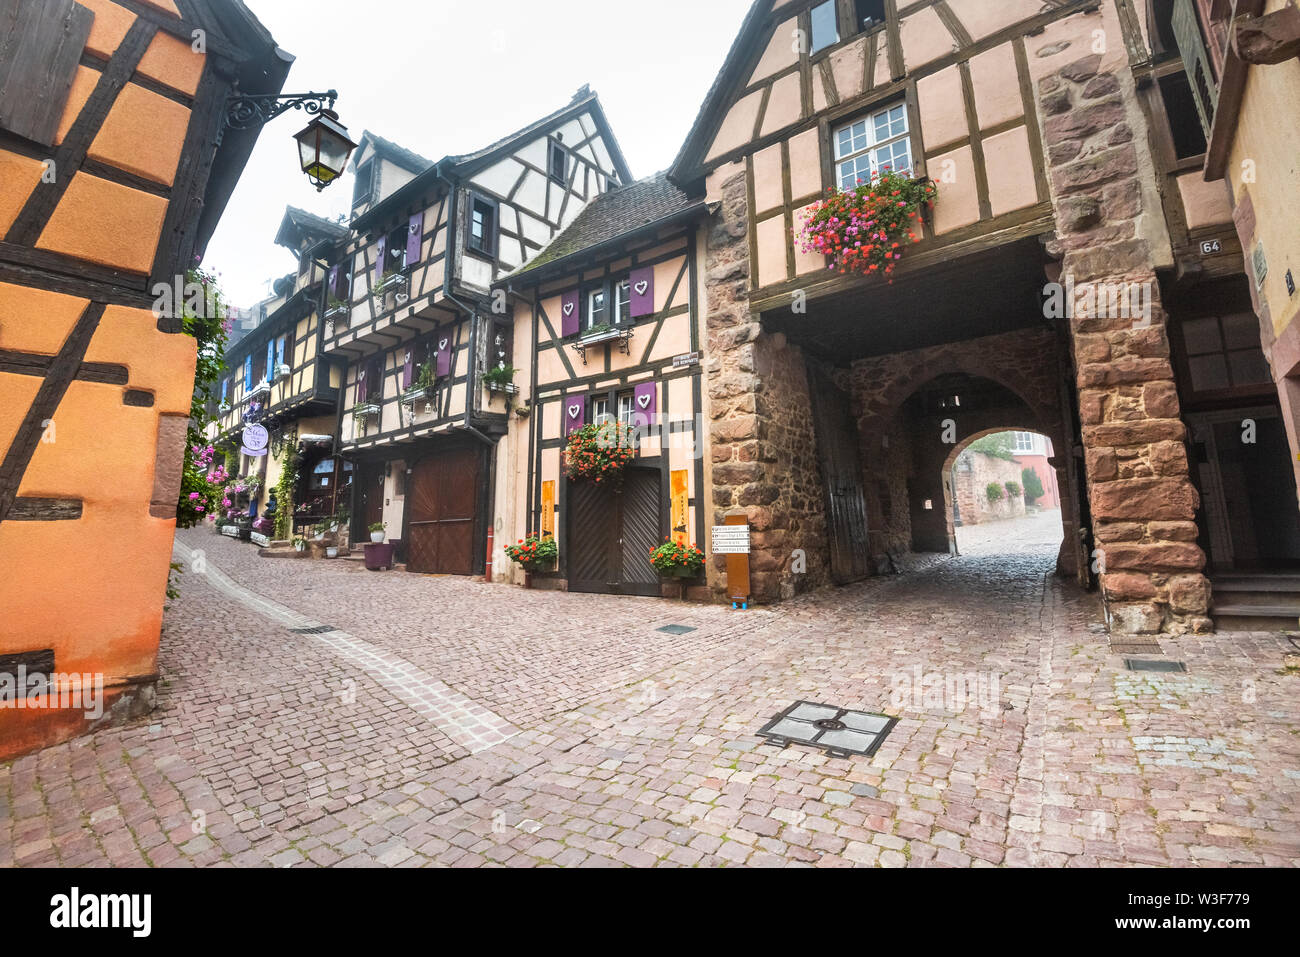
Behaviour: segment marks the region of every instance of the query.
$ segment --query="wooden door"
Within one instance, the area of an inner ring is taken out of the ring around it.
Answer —
[[[660,594],[659,578],[649,560],[649,551],[663,541],[662,472],[652,468],[628,468],[620,486],[598,486],[589,482],[571,483],[568,488],[567,559],[569,591],[585,593],[636,595],[654,597]]]
[[[839,585],[861,580],[869,576],[869,543],[861,462],[858,451],[857,428],[851,414],[848,397],[817,369],[809,366],[809,383],[814,425],[827,505],[827,522],[830,542],[832,579]]]
[[[482,457],[475,448],[440,452],[422,460],[414,467],[407,489],[406,504],[408,511],[407,543],[408,571],[424,574],[467,575],[474,574],[474,536]]]
[[[369,541],[369,526],[383,521],[384,509],[385,467],[383,463],[361,465],[358,471],[357,504],[353,526],[352,543],[361,544]]]

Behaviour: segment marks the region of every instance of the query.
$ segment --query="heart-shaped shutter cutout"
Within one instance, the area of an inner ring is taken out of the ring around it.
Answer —
[[[645,295],[649,285],[647,281],[641,281],[635,285],[635,290],[638,295]]]
[[[444,350],[447,348],[449,341],[448,339],[442,339],[439,344],[439,349]]]
[[[581,411],[581,405],[571,405],[568,410],[571,419],[576,419]]]
[[[564,315],[568,316],[572,315],[574,308],[574,304],[571,302],[565,304],[563,308]]]
[[[643,409],[647,408],[651,399],[651,395],[647,393],[638,396],[637,400],[640,407]]]

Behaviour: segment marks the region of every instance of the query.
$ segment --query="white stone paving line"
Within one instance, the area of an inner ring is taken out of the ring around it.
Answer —
[[[405,705],[436,726],[452,740],[474,754],[487,750],[520,733],[519,729],[503,718],[391,652],[337,629],[325,633],[303,636],[317,641],[337,657],[360,669],[374,678]],[[204,556],[204,570],[198,573],[215,589],[285,628],[307,629],[327,626],[276,602],[255,593],[236,583]],[[189,568],[194,557],[189,550],[177,542],[172,554]]]

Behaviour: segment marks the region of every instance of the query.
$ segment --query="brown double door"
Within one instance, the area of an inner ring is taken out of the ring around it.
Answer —
[[[423,574],[474,575],[474,544],[482,462],[482,453],[472,448],[437,453],[417,463],[409,479],[406,498],[407,519],[406,542],[408,571]]]
[[[632,595],[656,597],[660,594],[659,578],[649,560],[649,552],[663,541],[662,500],[662,473],[658,469],[630,468],[625,471],[621,487],[607,486],[586,482],[571,483],[567,489],[568,571],[569,590],[575,592]]]

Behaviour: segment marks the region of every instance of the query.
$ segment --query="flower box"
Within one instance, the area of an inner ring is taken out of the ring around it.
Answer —
[[[366,418],[372,416],[378,416],[382,410],[379,405],[371,403],[361,404],[354,407],[353,412],[354,418]]]
[[[404,404],[413,405],[423,401],[433,400],[436,390],[432,388],[413,388],[402,393],[401,400]]]
[[[499,393],[508,396],[514,396],[518,394],[519,390],[518,386],[512,383],[487,382],[485,385],[489,392],[495,394]]]
[[[588,347],[623,338],[631,334],[627,331],[616,328],[612,328],[592,334],[580,336],[579,340],[581,344]]]
[[[276,366],[275,373],[275,379],[287,378],[291,373],[291,369],[289,365],[285,364],[280,364]]]
[[[260,395],[264,394],[269,397],[271,391],[271,387],[269,381],[263,381],[253,387],[248,396],[250,400],[255,399]]]
[[[332,323],[340,319],[350,318],[351,310],[350,304],[340,303],[327,308],[324,314],[324,319],[328,322]]]

